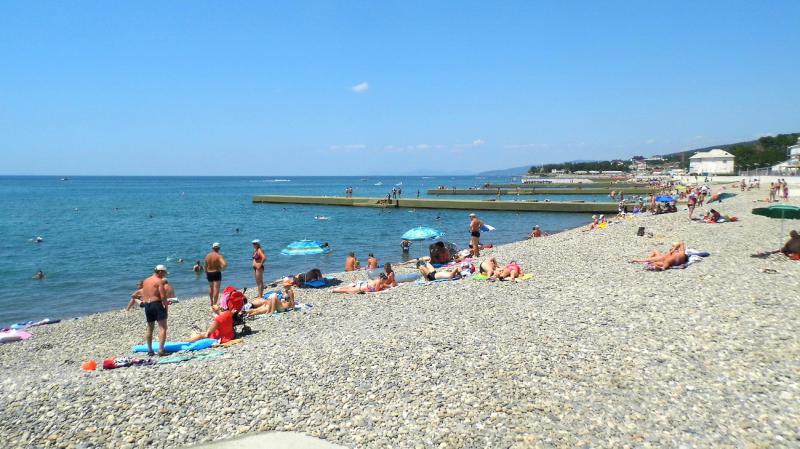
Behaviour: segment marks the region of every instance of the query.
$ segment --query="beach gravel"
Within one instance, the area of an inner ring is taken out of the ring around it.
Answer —
[[[4,447],[114,448],[177,447],[257,431],[297,431],[350,447],[383,448],[731,447],[763,448],[800,447],[800,264],[779,255],[757,260],[749,254],[778,247],[780,222],[748,213],[763,191],[733,197],[715,208],[741,221],[714,225],[688,221],[686,212],[625,220],[598,231],[573,230],[538,239],[500,246],[486,252],[502,261],[517,260],[534,278],[523,282],[456,281],[422,285],[411,284],[375,295],[334,295],[328,289],[299,291],[298,299],[314,308],[251,322],[255,332],[241,344],[225,348],[223,357],[174,364],[89,372],[79,369],[83,360],[130,355],[130,347],[143,341],[144,321],[141,311],[101,313],[33,329],[32,340],[0,346],[0,436]],[[688,247],[711,252],[711,257],[684,270],[649,272],[629,260],[683,239]],[[170,311],[170,339],[191,335],[194,326],[205,329],[210,319],[205,298],[178,303]],[[363,278],[363,272],[338,275],[346,281]],[[650,235],[636,237],[639,225]]]

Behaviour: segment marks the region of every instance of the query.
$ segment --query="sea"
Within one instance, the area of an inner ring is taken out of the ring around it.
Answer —
[[[138,281],[150,275],[155,265],[164,263],[170,271],[168,277],[180,299],[206,294],[206,277],[191,272],[195,261],[203,259],[213,242],[219,242],[230,267],[224,273],[223,286],[249,287],[255,285],[251,265],[252,239],[260,239],[268,258],[265,270],[265,282],[316,267],[325,272],[343,271],[346,254],[352,251],[364,262],[371,251],[381,263],[403,261],[399,238],[407,229],[426,225],[444,231],[444,239],[464,248],[468,243],[468,211],[360,208],[306,205],[254,204],[251,197],[258,194],[304,195],[343,195],[345,187],[353,187],[354,196],[384,197],[394,187],[400,188],[404,197],[426,196],[425,191],[443,185],[461,188],[478,187],[487,182],[512,182],[511,178],[431,176],[421,177],[110,177],[4,176],[0,178],[0,274],[3,280],[0,290],[0,328],[16,322],[46,318],[64,319],[125,307]],[[590,221],[588,214],[495,212],[477,211],[482,220],[497,229],[483,234],[483,243],[501,244],[524,239],[535,224],[547,232],[557,232]],[[285,256],[279,253],[290,241],[310,239],[329,243],[333,251],[325,255]],[[550,199],[600,201],[608,198],[596,195],[574,195]],[[428,242],[415,242],[410,253],[412,257],[427,254]],[[33,277],[39,269],[46,275],[42,281]],[[527,195],[520,199],[547,199],[540,195]]]

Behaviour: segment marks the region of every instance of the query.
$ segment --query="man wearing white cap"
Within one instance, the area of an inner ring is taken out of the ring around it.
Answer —
[[[212,308],[218,303],[220,287],[222,278],[222,271],[227,267],[227,263],[224,257],[220,252],[221,244],[215,241],[212,245],[212,250],[205,258],[205,269],[207,280],[209,283],[209,294],[211,306]]]
[[[469,213],[470,221],[469,227],[470,233],[470,244],[473,257],[479,257],[480,245],[480,229],[483,224],[477,217],[475,213]]]
[[[154,274],[143,281],[142,290],[142,302],[147,322],[146,341],[148,348],[148,355],[154,355],[152,348],[152,337],[155,321],[159,326],[159,355],[164,355],[164,344],[166,340],[167,328],[167,294],[165,288],[165,278],[167,274],[167,268],[163,265],[157,265],[154,270]]]

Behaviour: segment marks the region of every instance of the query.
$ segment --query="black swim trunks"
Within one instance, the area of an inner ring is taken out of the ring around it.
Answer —
[[[436,270],[434,270],[427,274],[426,277],[429,281],[433,281],[435,280]]]
[[[151,323],[156,321],[165,320],[167,319],[167,310],[163,305],[161,301],[153,301],[155,302],[144,303],[144,310],[147,322]]]
[[[222,274],[219,270],[215,272],[207,272],[206,275],[208,282],[217,282],[222,280]]]
[[[478,231],[473,231],[472,233],[471,231],[471,236],[474,237],[479,238],[480,236],[480,232]]]

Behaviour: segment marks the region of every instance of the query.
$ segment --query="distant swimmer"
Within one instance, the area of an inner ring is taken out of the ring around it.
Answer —
[[[36,243],[42,243],[44,241],[43,237],[39,236],[38,236],[33,239],[33,241]]]
[[[227,263],[224,257],[220,252],[221,244],[215,241],[212,245],[212,251],[208,253],[205,259],[205,268],[207,280],[209,283],[209,295],[212,308],[218,303],[219,297],[219,290],[222,278],[222,271],[227,267]]]
[[[199,273],[203,271],[203,268],[199,260],[198,259],[192,269],[192,271],[199,274]]]
[[[45,275],[43,271],[41,269],[35,274],[34,279],[38,280],[42,280],[45,279]]]
[[[73,209],[76,213],[79,209],[77,207]]]
[[[240,230],[238,227],[236,228],[235,229],[235,234],[239,234]]]
[[[314,216],[315,220],[329,220],[330,218],[331,217],[323,216]]]
[[[177,261],[177,263],[183,263],[184,261],[184,259],[182,258],[178,258]]]

